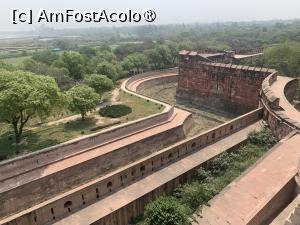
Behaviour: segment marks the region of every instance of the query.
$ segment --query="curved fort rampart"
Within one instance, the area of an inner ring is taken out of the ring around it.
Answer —
[[[274,134],[280,139],[284,137],[294,130],[300,131],[300,112],[298,112],[290,102],[291,102],[295,95],[298,84],[297,80],[291,78],[279,76],[278,77],[276,73],[272,73],[263,81],[262,85],[261,96],[260,100],[261,104],[264,108],[264,118],[267,122]]]

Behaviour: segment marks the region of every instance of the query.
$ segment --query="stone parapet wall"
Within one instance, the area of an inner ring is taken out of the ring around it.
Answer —
[[[143,73],[136,76],[134,76],[128,79],[125,85],[126,87],[127,89],[129,85],[134,82],[141,79],[142,78],[144,78],[152,76],[159,75],[163,73],[178,73],[178,68],[176,67],[174,68],[173,68],[161,70],[154,71],[148,72]]]
[[[261,97],[267,106],[274,110],[279,109],[279,99],[273,92],[270,87],[277,79],[277,75],[276,73],[272,73],[267,77],[264,80],[262,84],[262,88]]]
[[[167,83],[176,82],[178,81],[178,74],[175,75],[171,76],[160,77],[162,78],[158,79],[151,79],[144,82],[137,88],[137,92],[140,92],[138,91],[143,90],[154,86],[163,84]]]
[[[266,121],[270,127],[273,133],[277,138],[281,139],[287,135],[294,130],[300,130],[300,126],[294,121],[293,121],[285,115],[284,111],[279,104],[280,100],[277,96],[271,89],[271,85],[277,81],[277,77],[276,73],[272,73],[263,81],[262,85],[260,103],[264,108],[264,115],[263,117]],[[294,80],[290,80],[284,88],[284,93],[288,95],[287,98],[293,98],[294,95],[297,88],[298,82]],[[293,88],[289,90],[289,87]]]
[[[169,120],[173,114],[174,109],[169,107],[169,110],[165,112],[155,115],[141,119],[111,128],[82,138],[57,145],[48,148],[26,155],[2,162],[0,165],[0,181],[14,176],[21,173],[35,169],[60,160],[83,152],[88,151],[96,146],[106,144],[120,138],[136,132],[156,125],[165,122]]]
[[[223,138],[261,119],[262,113],[262,108],[259,108],[200,134],[177,143],[127,166],[89,182],[77,188],[71,190],[39,205],[15,215],[5,220],[0,221],[0,225],[29,225],[33,224],[40,225],[52,222],[69,214],[69,210],[72,212],[79,210],[101,199],[125,186],[154,172],[179,159],[199,150],[207,145]],[[129,222],[130,218],[138,215],[142,212],[144,205],[154,197],[153,193],[149,193],[146,197],[144,196],[130,204],[126,206],[126,211],[123,216],[113,213],[102,219],[99,223],[106,221],[112,216],[122,217],[122,221]],[[172,181],[154,191],[157,195],[168,187],[169,192],[178,185],[179,179],[182,183],[187,175],[182,175],[184,176],[176,178],[176,182]],[[136,214],[128,209],[139,202],[143,202],[137,209]],[[65,208],[66,202],[72,202],[71,206]],[[78,170],[79,173],[85,172],[82,170]],[[85,170],[90,170],[86,166]],[[106,223],[111,225],[114,223]]]

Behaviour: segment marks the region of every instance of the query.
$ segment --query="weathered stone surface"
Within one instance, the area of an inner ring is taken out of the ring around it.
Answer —
[[[259,102],[259,96],[263,80],[270,74],[269,69],[263,69],[259,72],[255,70],[251,69],[247,66],[235,65],[231,65],[219,63],[209,63],[201,62],[197,56],[198,55],[182,54],[180,56],[177,96],[186,100],[192,101],[197,104],[197,103],[207,105],[234,113],[246,112],[257,107]]]

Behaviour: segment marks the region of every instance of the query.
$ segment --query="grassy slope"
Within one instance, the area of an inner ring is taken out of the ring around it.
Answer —
[[[122,91],[123,92],[120,92],[119,98],[120,102],[129,106],[132,108],[132,113],[126,116],[121,118],[122,121],[129,121],[148,116],[161,112],[162,112],[163,108],[159,105],[150,101],[140,98]]]

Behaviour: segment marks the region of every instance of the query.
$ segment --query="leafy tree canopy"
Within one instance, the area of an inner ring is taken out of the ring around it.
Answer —
[[[32,56],[32,59],[43,63],[46,64],[50,65],[56,60],[59,58],[59,55],[50,51],[51,50],[44,50],[43,51],[39,51],[35,52]]]
[[[54,78],[60,88],[63,90],[73,84],[73,80],[69,77],[69,73],[68,69],[64,68],[65,67],[60,68],[52,66],[39,62],[36,61],[32,59],[25,59],[23,62],[22,69],[29,71],[33,73],[38,74],[48,75]]]
[[[37,75],[28,72],[20,71],[10,72],[6,70],[0,70],[0,119],[8,123],[12,124],[14,129],[17,143],[20,142],[24,126],[32,116],[37,115],[41,116],[48,115],[54,106],[59,103],[60,97],[59,89],[54,79],[50,77]]]
[[[143,70],[148,68],[149,66],[148,58],[143,54],[141,53],[133,53],[124,58],[121,64],[124,70],[126,70],[132,72],[136,71],[138,73],[143,71]]]
[[[68,69],[70,76],[76,80],[81,80],[83,77],[84,69],[85,65],[85,61],[83,56],[78,52],[75,52],[71,51],[69,52],[63,52],[60,56],[59,60],[54,61],[53,65],[57,67],[62,67]]]
[[[104,74],[109,78],[112,80],[116,80],[118,77],[118,71],[115,65],[106,61],[104,62],[102,62],[98,64],[96,68],[96,72],[99,74]]]
[[[0,61],[0,69],[8,70],[9,71],[14,71],[18,69],[13,65],[8,63],[6,63],[2,61]]]
[[[92,75],[86,75],[84,79],[84,83],[90,87],[91,87],[99,94],[103,94],[104,92],[112,90],[113,86],[113,81],[106,76],[104,75],[94,74],[90,74]]]
[[[79,113],[81,114],[82,119],[84,119],[87,113],[88,112],[94,110],[99,102],[99,96],[94,90],[94,89],[86,85],[85,85],[80,84],[75,86],[66,92],[66,96],[67,98],[69,103],[69,107],[72,112]]]

